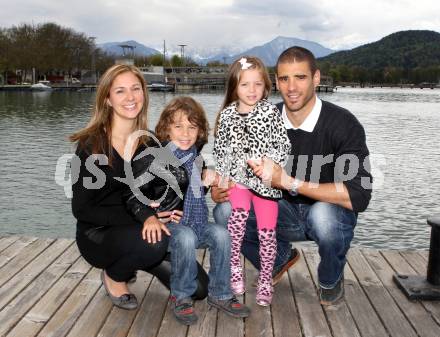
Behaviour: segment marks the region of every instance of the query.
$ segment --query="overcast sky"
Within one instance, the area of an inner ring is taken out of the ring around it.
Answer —
[[[23,23],[34,23],[53,22],[97,38],[97,43],[123,41],[132,39],[151,47],[160,47],[165,39],[168,45],[187,44],[187,48],[204,47],[202,48],[241,45],[245,48],[263,44],[279,36],[294,37],[313,41],[333,49],[346,49],[377,40],[396,31],[414,29],[426,29],[440,32],[440,0],[314,0],[235,0],[92,0],[0,0],[0,27],[6,28]]]

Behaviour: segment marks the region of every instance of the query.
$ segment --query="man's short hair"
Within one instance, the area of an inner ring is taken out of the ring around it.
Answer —
[[[275,69],[276,73],[278,73],[278,68],[279,64],[284,63],[307,62],[309,65],[312,74],[313,76],[318,68],[315,57],[312,52],[305,48],[297,46],[293,46],[283,51],[280,55],[277,61]]]

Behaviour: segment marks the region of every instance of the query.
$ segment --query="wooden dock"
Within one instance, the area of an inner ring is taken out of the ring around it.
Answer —
[[[197,324],[188,328],[177,323],[171,313],[168,299],[169,291],[147,273],[139,273],[137,282],[129,286],[141,302],[139,309],[134,311],[125,311],[112,306],[101,284],[98,270],[89,266],[80,256],[73,239],[47,239],[12,236],[0,237],[0,336],[17,337],[49,336],[88,337],[144,336],[159,337],[245,337],[267,336],[287,337],[291,336],[374,337],[390,336],[405,337],[440,337],[440,302],[429,302],[409,301],[391,280],[394,273],[420,274],[426,275],[427,251],[382,251],[367,249],[351,249],[345,271],[345,300],[335,306],[323,307],[319,304],[316,285],[316,268],[319,258],[315,246],[310,244],[298,246],[302,254],[301,258],[276,287],[273,303],[270,308],[260,308],[255,303],[255,289],[250,286],[256,276],[256,270],[246,263],[248,290],[244,301],[251,307],[252,313],[248,319],[234,319],[214,309],[209,310],[205,300],[196,303],[199,320]],[[208,269],[208,259],[204,251],[200,251],[199,258]]]

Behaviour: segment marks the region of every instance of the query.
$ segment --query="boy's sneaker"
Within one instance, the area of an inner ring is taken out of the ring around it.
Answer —
[[[341,278],[337,283],[334,288],[328,289],[320,287],[320,293],[319,291],[320,299],[320,303],[323,305],[333,305],[335,304],[344,297],[344,279],[342,276]]]
[[[287,262],[283,265],[273,270],[272,285],[276,285],[281,279],[285,272],[291,267],[299,260],[300,256],[299,252],[296,248],[292,248],[294,249],[291,249],[290,256]]]
[[[243,318],[248,317],[250,313],[250,309],[246,306],[238,301],[234,295],[232,298],[225,300],[219,300],[208,296],[207,301],[208,305],[209,305],[223,311],[229,315],[236,318]]]
[[[192,300],[189,298],[185,298],[180,300],[176,300],[172,295],[171,300],[173,303],[173,311],[174,315],[179,322],[185,325],[191,325],[195,323],[198,319],[197,315],[195,313]]]

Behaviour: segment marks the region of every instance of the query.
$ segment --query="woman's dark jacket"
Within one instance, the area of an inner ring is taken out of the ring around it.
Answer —
[[[121,226],[137,224],[138,222],[127,210],[124,202],[122,196],[130,188],[118,178],[125,178],[125,168],[126,164],[117,151],[111,148],[113,158],[112,165],[104,164],[91,158],[91,148],[82,148],[78,147],[76,151],[76,161],[72,163],[72,171],[79,169],[78,179],[72,186],[73,191],[72,208],[73,215],[78,220],[77,227],[78,232],[83,232],[92,228],[107,226]],[[85,166],[87,161],[88,167]]]

